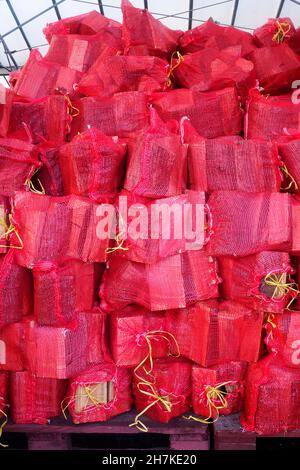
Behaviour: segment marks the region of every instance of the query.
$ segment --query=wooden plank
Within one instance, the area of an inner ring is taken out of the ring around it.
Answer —
[[[206,434],[202,433],[202,434],[195,433],[191,434],[176,434],[170,435],[170,449],[175,450],[209,450],[209,443],[208,428],[207,426]]]
[[[32,433],[27,434],[28,444],[28,450],[67,450],[71,449],[71,442],[70,435],[66,434],[42,433],[43,434],[36,433]]]
[[[219,450],[256,450],[256,434],[252,432],[244,431],[240,423],[239,414],[234,414],[229,416],[222,416],[213,424],[214,440],[214,449]]]

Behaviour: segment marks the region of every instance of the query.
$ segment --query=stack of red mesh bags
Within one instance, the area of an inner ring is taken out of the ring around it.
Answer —
[[[123,24],[109,19],[94,11],[48,24],[43,30],[50,47],[45,57],[34,49],[22,69],[10,76],[10,89],[0,88],[0,415],[6,421],[9,406],[11,419],[17,423],[47,424],[55,415],[80,423],[106,421],[135,407],[135,418],[127,423],[146,433],[145,415],[164,424],[179,415],[202,424],[214,423],[221,415],[242,412],[243,427],[261,434],[275,434],[300,427],[299,401],[300,391],[300,324],[298,320],[300,265],[300,164],[300,98],[294,83],[300,77],[299,32],[288,18],[271,19],[252,34],[210,20],[186,32],[172,30],[148,13],[122,0]]]

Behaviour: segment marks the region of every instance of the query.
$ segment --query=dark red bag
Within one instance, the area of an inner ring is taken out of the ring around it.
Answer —
[[[133,262],[125,259],[115,254],[111,256],[100,287],[101,308],[108,313],[134,303],[141,305],[153,311],[174,308],[183,308],[197,301],[211,298],[218,297],[218,284],[220,280],[217,274],[216,260],[206,254],[204,250],[199,250],[171,256],[151,265]]]
[[[14,250],[10,250],[6,255],[1,255],[0,258],[0,328],[9,323],[20,321],[22,317],[32,312],[32,280],[30,271],[16,264],[14,256]]]
[[[299,196],[296,196],[292,198],[292,243],[289,251],[293,255],[299,256],[300,254],[300,200]]]
[[[11,89],[5,88],[1,83],[0,85],[0,137],[5,137],[7,133],[9,127],[9,123],[10,117],[13,98],[13,93]]]
[[[204,417],[203,421],[208,423],[222,415],[226,416],[241,411],[243,406],[244,388],[244,380],[247,367],[247,362],[229,362],[208,368],[204,368],[197,365],[193,365],[192,370],[192,404],[194,413]]]
[[[0,139],[0,194],[4,196],[13,196],[15,191],[24,190],[29,184],[31,178],[37,169],[41,166],[38,160],[38,155],[36,147],[33,145],[20,140],[8,138]]]
[[[9,374],[6,372],[0,372],[0,418],[2,422],[2,418],[6,416],[4,414],[8,405],[8,401],[9,383]]]
[[[277,140],[280,136],[291,133],[296,134],[300,132],[300,103],[293,102],[293,95],[269,96],[264,96],[256,89],[250,91],[245,120],[245,138],[251,139]]]
[[[292,239],[292,207],[290,194],[272,193],[248,193],[240,191],[215,191],[209,198],[208,203],[212,216],[212,227],[213,233],[207,245],[207,251],[214,256],[245,256],[262,251],[289,251]]]
[[[143,416],[147,416],[156,421],[166,423],[189,410],[191,398],[191,362],[178,359],[157,359],[153,361],[153,368],[148,375],[145,370],[139,370],[135,369],[133,376],[133,390],[135,406],[138,412],[132,425],[136,426],[139,430],[144,431],[148,430],[147,426],[142,422]]]
[[[61,415],[61,403],[66,393],[67,381],[48,378],[41,378],[35,377],[26,371],[21,372],[11,372],[10,386],[11,408],[11,416],[14,423],[21,424],[33,423],[42,425],[49,424],[49,418]]]
[[[83,312],[79,314],[85,316],[87,325],[87,342],[88,346],[87,355],[87,359],[88,365],[94,365],[106,360],[110,357],[109,352],[108,344],[107,325],[107,315],[103,312],[97,307],[92,308],[94,309]]]
[[[208,20],[202,24],[192,29],[187,31],[180,37],[179,44],[184,53],[191,53],[211,47],[221,50],[227,50],[238,54],[243,57],[247,56],[256,47],[251,34],[231,26],[225,27],[219,25],[212,20]]]
[[[235,84],[237,87],[238,93],[241,97],[246,98],[249,90],[255,86],[256,80],[253,63],[239,56],[241,55],[223,51],[216,48],[206,48],[194,53],[185,55],[180,58],[180,62],[175,62],[173,73],[177,83],[182,87],[189,88],[199,91],[207,91],[219,89]]]
[[[55,93],[58,90],[65,94],[73,93],[73,84],[79,81],[83,74],[73,68],[65,67],[59,64],[54,63],[44,59],[37,49],[33,49],[30,53],[29,57],[26,63],[23,67],[15,85],[14,90],[17,95],[32,100],[40,99]]]
[[[91,422],[101,422],[110,420],[113,417],[130,410],[132,405],[131,382],[131,374],[129,369],[117,367],[112,361],[108,360],[95,366],[89,368],[81,374],[73,378],[70,382],[69,389],[64,401],[65,407],[69,409],[72,419],[75,424]]]
[[[103,60],[103,57],[98,58],[87,74],[84,75],[77,87],[77,91],[87,96],[93,96],[103,98],[110,97],[119,92],[136,91],[144,92],[149,94],[155,92],[163,91],[166,87],[168,69],[169,65],[166,61],[160,58],[151,56],[123,56],[114,54],[112,57],[108,57]]]
[[[13,103],[11,112],[9,132],[11,137],[15,137],[27,141],[35,143],[47,141],[51,141],[58,145],[64,142],[69,129],[70,122],[72,118],[68,111],[68,105],[64,96],[53,95],[45,98],[28,102],[17,101]]]
[[[251,308],[261,309],[267,312],[275,312],[282,313],[284,309],[298,294],[297,287],[291,276],[295,271],[292,266],[288,253],[269,251],[263,252],[239,258],[235,257],[222,257],[218,258],[220,273],[223,281],[221,285],[222,296],[227,299],[231,299],[241,303]]]
[[[62,196],[64,193],[61,171],[59,163],[59,147],[54,144],[56,143],[47,142],[43,142],[38,147],[40,158],[42,165],[39,170],[37,175],[33,177],[33,181],[36,187],[44,190],[46,195],[55,196]]]
[[[0,329],[0,371],[4,370],[7,371],[20,371],[25,369],[27,365],[26,356],[26,343],[25,345],[26,337],[26,333],[27,321],[25,322],[18,322],[9,324]]]
[[[79,111],[78,115],[73,118],[71,132],[72,137],[87,130],[88,129],[94,127],[106,135],[124,137],[129,137],[144,129],[149,124],[149,115],[147,94],[139,92],[125,92],[115,94],[112,98],[103,99],[92,97],[87,97],[82,99],[75,103]]]
[[[282,315],[269,315],[266,320],[265,326],[267,334],[266,333],[265,341],[268,350],[277,354],[281,359],[285,367],[300,368],[300,322],[299,311],[290,311],[286,310]]]
[[[290,91],[291,85],[300,75],[300,59],[290,47],[284,43],[275,47],[267,47],[259,48],[252,52],[249,57],[254,64],[256,77],[259,81],[259,85],[263,87],[265,92],[275,94],[284,91]]]
[[[235,135],[240,133],[242,129],[242,114],[239,103],[237,92],[235,88],[231,87],[216,91],[206,92],[201,92],[185,89],[177,89],[172,91],[153,94],[151,100],[154,107],[164,121],[168,121],[172,119],[179,121],[184,117],[188,117],[196,130],[201,136],[208,138],[213,138],[226,135]]]
[[[34,194],[30,192],[17,192],[14,198],[13,223],[16,231],[12,233],[11,243],[16,242],[16,232],[22,241],[23,248],[16,253],[17,261],[20,265],[31,268],[44,261],[60,264],[72,258],[86,262],[104,262],[107,257],[107,249],[109,245],[109,233],[104,233],[102,238],[98,237],[97,226],[99,220],[98,211],[100,206],[86,198],[75,196],[54,197]]]
[[[242,426],[248,431],[254,431],[258,434],[262,435],[267,435],[287,432],[300,427],[300,390],[299,371],[292,368],[287,368],[273,355],[269,355],[257,363],[249,364],[246,380],[244,410],[241,419]]]
[[[76,319],[77,312],[91,309],[98,298],[96,294],[99,285],[103,268],[101,264],[91,263],[84,263],[75,260],[71,260],[63,265],[57,266],[50,262],[43,262],[37,265],[33,268],[34,290],[34,312],[35,318],[40,325],[55,326],[63,326]]]
[[[292,38],[295,32],[295,28],[290,18],[271,18],[263,25],[257,28],[253,31],[253,35],[255,43],[260,47],[268,46],[277,46],[283,43],[289,42],[289,39]]]
[[[103,200],[103,196],[115,196],[120,187],[124,177],[125,169],[125,160],[127,147],[125,143],[117,140],[119,139],[106,136],[96,129],[92,128],[74,137],[71,142],[60,147],[59,152],[59,162],[65,194],[75,194],[85,196],[95,201]]]
[[[295,53],[300,54],[300,26],[299,29],[298,27],[292,36],[288,39],[288,44],[290,48],[294,50]]]
[[[144,56],[148,55],[153,56],[165,57],[172,53],[176,48],[179,37],[183,31],[173,30],[164,25],[157,19],[152,16],[147,9],[143,9],[136,8],[127,0],[122,0],[121,4],[123,16],[123,25],[122,32],[125,48],[125,54],[130,55],[139,55]]]

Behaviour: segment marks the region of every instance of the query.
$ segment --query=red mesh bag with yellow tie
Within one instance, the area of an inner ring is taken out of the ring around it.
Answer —
[[[5,137],[7,133],[9,127],[9,123],[12,104],[13,98],[13,94],[12,90],[5,88],[1,83],[0,86],[0,135],[1,137]]]
[[[271,18],[263,25],[257,28],[253,31],[253,35],[255,43],[260,47],[269,46],[277,46],[284,43],[288,42],[293,36],[295,32],[295,28],[290,18]]]

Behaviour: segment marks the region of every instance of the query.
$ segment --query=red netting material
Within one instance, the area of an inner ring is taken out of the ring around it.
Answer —
[[[123,137],[128,137],[145,128],[149,122],[149,113],[147,103],[147,94],[140,92],[126,92],[122,93],[116,93],[112,98],[103,99],[92,97],[83,98],[74,104],[79,110],[79,114],[72,120],[71,136],[74,137],[79,132],[83,132],[91,127],[95,127],[100,131],[107,135]]]
[[[31,268],[43,261],[49,261],[59,264],[70,259],[75,259],[87,262],[105,262],[107,255],[106,250],[109,244],[109,237],[99,238],[96,231],[99,220],[97,213],[98,205],[85,198],[74,196],[54,197],[34,194],[30,192],[16,192],[14,200],[13,222],[23,243],[23,248],[16,253],[18,263]]]
[[[6,372],[0,372],[0,414],[4,412],[5,412],[6,408],[8,404],[9,381],[9,374]]]
[[[208,92],[201,92],[185,89],[177,89],[172,91],[153,94],[151,100],[154,107],[164,121],[168,121],[172,119],[179,121],[185,116],[189,118],[196,131],[202,136],[208,138],[213,138],[226,135],[236,135],[240,133],[242,129],[242,114],[239,103],[236,89],[231,87],[220,90]]]
[[[257,28],[253,31],[253,35],[255,43],[260,47],[269,46],[277,46],[283,43],[288,42],[290,38],[292,38],[295,32],[295,28],[290,18],[284,17],[286,18],[272,18],[268,20],[265,24]],[[278,34],[281,29],[285,34]]]
[[[101,422],[106,421],[115,416],[130,410],[132,405],[131,384],[131,374],[129,369],[117,367],[112,361],[108,360],[88,369],[82,374],[74,378],[70,382],[69,389],[65,400],[74,423]],[[98,384],[112,382],[114,390],[114,397],[106,403],[102,403],[93,397],[93,390]],[[79,393],[78,389],[80,386],[84,389],[80,391],[82,406],[86,401],[86,406],[83,406],[81,410],[76,409],[76,393]],[[83,391],[87,388],[88,392]],[[93,400],[89,399],[90,396]]]
[[[266,92],[275,94],[285,90],[290,91],[292,82],[300,77],[300,59],[287,44],[282,44],[275,47],[267,47],[259,48],[252,52],[249,57],[254,64],[256,77],[259,81],[259,85],[263,87]]]
[[[229,415],[241,411],[243,406],[244,388],[244,380],[247,367],[247,362],[234,362],[232,361],[208,368],[204,368],[197,365],[193,365],[192,370],[192,404],[194,413],[204,417],[214,419],[221,415]],[[223,407],[221,402],[217,397],[212,398],[212,402],[218,409],[209,406],[207,394],[207,387],[219,387],[220,392],[225,392],[224,397],[228,406]],[[225,383],[227,385],[220,386]]]
[[[299,188],[300,186],[300,164],[298,156],[300,151],[300,138],[295,136],[295,141],[293,137],[289,138],[282,138],[283,142],[279,142],[278,147],[279,153],[289,172],[292,176]]]
[[[89,263],[88,264],[73,260],[60,266],[54,265],[48,262],[41,263],[33,268],[34,290],[34,312],[35,318],[40,325],[57,326],[63,326],[76,319],[76,313],[81,310],[88,310],[92,308],[97,298],[96,294],[101,278],[102,265]]]
[[[0,140],[0,194],[4,196],[13,196],[14,192],[20,190],[25,189],[26,183],[30,180],[36,169],[40,167],[40,164],[38,160],[38,154],[34,145],[16,139],[6,138]]]
[[[20,371],[25,369],[27,365],[26,360],[25,341],[26,327],[27,323],[21,322],[17,322],[6,325],[0,331],[0,370],[13,371]]]
[[[275,315],[267,320],[265,325],[267,333],[265,338],[265,342],[269,351],[274,352],[280,357],[285,367],[300,368],[300,322],[299,311],[290,311],[286,310],[282,315]]]
[[[127,147],[125,143],[115,138],[106,136],[95,128],[91,128],[86,131],[74,137],[71,142],[60,147],[59,152],[59,162],[65,194],[75,194],[88,197],[95,201],[103,199],[103,196],[115,196],[123,180],[125,171],[125,160]]]
[[[8,200],[6,197],[0,196],[0,222],[1,220],[0,227],[0,254],[3,254],[7,252],[8,246],[8,242],[6,233],[6,229],[8,222],[8,218],[7,216],[9,211],[8,208]]]
[[[125,54],[130,55],[138,55],[143,56],[150,55],[163,57],[167,56],[176,49],[178,39],[182,32],[180,31],[173,30],[164,25],[150,14],[147,9],[141,9],[133,7],[131,3],[127,0],[122,0],[121,4],[123,16],[123,25],[122,32],[125,49]]]
[[[249,90],[255,86],[256,80],[253,63],[250,61],[240,57],[240,54],[229,53],[215,48],[206,48],[194,53],[184,55],[181,62],[174,71],[174,76],[178,84],[183,87],[201,91],[207,91],[219,89],[235,84],[237,86],[238,94],[245,99]]]
[[[292,245],[290,248],[290,253],[293,255],[300,255],[300,200],[299,196],[295,196],[297,197],[293,197],[292,202]]]
[[[88,342],[87,359],[88,365],[92,365],[97,364],[109,358],[108,345],[107,322],[107,315],[103,312],[97,307],[92,308],[94,309],[83,312],[79,314],[85,316],[87,325],[87,344]]]
[[[32,179],[37,182],[36,187],[41,189],[39,183],[37,179],[42,183],[42,187],[47,195],[56,196],[62,196],[64,192],[62,177],[59,162],[59,147],[56,146],[55,143],[48,142],[44,142],[38,146],[40,158],[42,165],[39,170],[37,176]]]
[[[201,25],[185,32],[181,37],[179,41],[180,46],[185,53],[192,53],[206,48],[213,47],[218,49],[231,51],[245,57],[256,47],[251,34],[233,27],[224,27],[219,25],[212,20],[208,20]]]
[[[8,130],[10,117],[13,98],[13,92],[9,89],[5,88],[1,83],[0,86],[0,137],[5,137],[6,135]]]
[[[166,423],[189,410],[191,398],[191,363],[184,360],[174,360],[156,359],[153,363],[153,369],[151,373],[151,378],[153,378],[155,393],[159,396],[167,397],[171,404],[169,412],[163,404],[159,401],[148,409],[144,414],[155,421]],[[156,397],[151,395],[151,389],[145,385],[138,387],[138,385],[141,381],[133,374],[133,390],[135,406],[139,413],[152,403],[156,401]],[[145,374],[146,381],[150,378]],[[150,393],[150,396],[146,393]]]
[[[300,393],[299,371],[291,368],[286,368],[275,356],[271,355],[256,363],[258,364],[249,364],[246,381],[245,406],[243,414],[241,418],[241,423],[246,430],[266,435],[286,432],[294,429],[298,429],[300,425]]]
[[[251,139],[275,140],[289,132],[294,133],[300,132],[300,104],[298,104],[292,100],[292,95],[266,96],[260,94],[258,90],[250,91],[245,119],[245,134],[246,138]]]
[[[7,324],[21,320],[23,316],[31,313],[32,309],[32,280],[30,271],[16,264],[14,257],[14,250],[10,250],[6,255],[1,255],[0,258],[0,328]]]
[[[298,28],[297,28],[294,34],[289,38],[288,43],[289,47],[294,50],[295,53],[300,54],[300,27]]]
[[[64,96],[57,96],[53,95],[42,99],[29,102],[14,102],[12,108],[9,131],[12,136],[27,141],[29,137],[35,143],[46,140],[54,142],[58,145],[64,142],[68,131],[71,118],[67,112],[67,104]]]
[[[221,285],[222,296],[227,299],[231,299],[241,303],[251,308],[262,309],[265,311],[282,313],[284,309],[295,296],[297,296],[297,292],[288,288],[287,293],[271,285],[265,284],[270,279],[280,280],[281,276],[287,277],[281,283],[293,283],[289,276],[296,271],[292,268],[289,253],[270,251],[259,253],[240,258],[230,257],[222,257],[218,258],[220,273],[223,281]]]
[[[132,303],[136,303],[152,310],[161,310],[173,308],[183,308],[197,301],[217,297],[219,279],[216,270],[216,260],[201,250],[171,256],[152,265],[133,262],[125,259],[115,254],[111,256],[100,287],[101,308],[105,311],[110,312],[124,307]]]
[[[26,63],[23,67],[15,85],[14,90],[17,95],[33,100],[42,98],[55,93],[56,90],[60,90],[64,94],[73,92],[73,84],[79,81],[82,75],[83,74],[76,70],[50,62],[44,59],[37,49],[30,51],[30,55]]]
[[[13,372],[11,375],[10,385],[11,407],[11,416],[14,423],[20,424],[33,423],[43,425],[48,424],[50,418],[61,415],[61,402],[63,399],[66,391],[67,381],[48,378],[39,378],[35,377],[25,370],[24,372]]]
[[[156,198],[174,196],[181,194],[186,187],[187,146],[183,145],[181,136],[170,131],[167,125],[160,119],[155,111],[151,108],[151,119],[150,126],[133,139],[129,141],[128,148],[127,171],[124,185],[125,189],[142,196],[150,198]],[[165,171],[161,171],[163,167]]]
[[[245,256],[259,252],[271,250],[288,251],[291,245],[292,236],[291,211],[291,197],[289,194],[273,193],[248,193],[240,191],[233,192],[227,191],[216,191],[209,197],[208,204],[212,214],[212,220],[213,234],[208,243],[207,248],[208,252],[215,256]]]
[[[136,91],[144,92],[149,94],[154,92],[163,91],[166,86],[168,68],[169,66],[167,62],[160,58],[149,56],[141,57],[115,55],[104,60],[103,57],[98,58],[87,74],[86,73],[79,83],[77,90],[82,93],[88,96],[94,96],[102,98],[110,97],[119,92]]]

